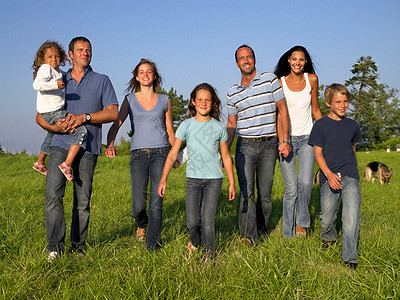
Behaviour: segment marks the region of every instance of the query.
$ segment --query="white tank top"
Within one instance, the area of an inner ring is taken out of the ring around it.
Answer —
[[[287,103],[290,121],[290,136],[294,136],[309,135],[313,126],[312,119],[311,92],[311,87],[308,76],[308,73],[304,73],[304,77],[306,82],[306,87],[302,91],[298,92],[294,92],[289,89],[284,78],[285,77],[281,77],[282,85]]]

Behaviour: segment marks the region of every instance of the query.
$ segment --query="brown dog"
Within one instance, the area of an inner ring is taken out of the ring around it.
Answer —
[[[380,184],[383,184],[384,182],[389,184],[390,179],[392,175],[393,171],[392,169],[389,170],[387,166],[384,164],[380,162],[375,161],[368,164],[365,168],[364,177],[366,181],[370,181],[374,182],[374,179],[378,177]]]

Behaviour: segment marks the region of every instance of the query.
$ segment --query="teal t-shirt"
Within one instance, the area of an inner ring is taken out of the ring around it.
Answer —
[[[221,164],[221,160],[219,150],[220,142],[224,142],[227,141],[227,133],[226,129],[222,123],[214,119],[207,122],[200,122],[192,118],[183,121],[177,130],[175,136],[184,142],[186,140],[188,158],[186,172],[186,177],[189,178],[208,179],[223,178],[223,174]]]

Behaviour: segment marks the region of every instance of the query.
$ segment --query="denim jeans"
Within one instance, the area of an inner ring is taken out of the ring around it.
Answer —
[[[320,195],[320,202],[321,206],[320,219],[322,230],[321,236],[323,241],[336,241],[337,237],[336,224],[337,214],[340,203],[340,196],[342,201],[342,259],[346,262],[358,263],[358,258],[357,245],[360,228],[361,216],[360,206],[361,200],[361,194],[358,180],[347,176],[342,176],[340,190],[335,190],[331,189],[328,182],[326,182],[321,186]]]
[[[290,154],[287,158],[280,156],[279,159],[281,169],[285,185],[285,191],[283,199],[283,235],[286,237],[291,237],[296,235],[296,224],[301,227],[306,228],[310,227],[309,201],[311,196],[314,165],[314,151],[312,146],[308,145],[308,141],[309,135],[305,135],[301,136],[291,136],[291,144],[292,150]],[[297,176],[296,155],[298,160],[298,174]]]
[[[266,230],[272,209],[271,194],[273,182],[273,178],[276,161],[278,156],[277,141],[276,136],[266,141],[257,141],[253,139],[239,138],[237,142],[235,159],[238,179],[240,188],[239,215],[239,228],[241,238],[248,238],[253,244],[257,242],[258,238],[258,230],[262,231]],[[257,185],[257,208],[255,200],[255,188]]]
[[[154,148],[152,149],[147,149],[133,150],[131,153],[130,166],[132,194],[132,208],[136,223],[139,228],[144,228],[148,227],[146,238],[147,249],[152,250],[159,246],[161,233],[163,198],[159,196],[157,191],[168,152],[168,148]],[[147,188],[149,180],[150,178],[149,218],[146,211]]]
[[[67,141],[69,145],[80,145],[84,149],[86,149],[87,135],[87,131],[86,127],[82,125],[77,127],[75,132],[68,134],[68,141]],[[51,125],[56,123],[59,119],[68,117],[67,111],[60,109],[58,110],[41,114],[44,120]],[[42,144],[40,152],[50,155],[50,146],[54,135],[52,132],[48,132]]]
[[[200,246],[213,256],[215,253],[215,216],[222,185],[222,178],[216,179],[206,179],[186,178],[186,221],[190,236],[190,241],[195,248]]]
[[[50,251],[64,251],[65,247],[65,239],[66,231],[63,200],[65,192],[66,179],[62,172],[59,170],[58,165],[65,161],[68,151],[58,147],[52,147],[48,165],[48,171],[46,185],[45,211],[47,239],[48,243],[47,248]],[[88,230],[90,211],[90,199],[92,191],[92,186],[94,170],[97,162],[97,155],[93,154],[84,154],[78,153],[72,165],[74,177],[73,185],[74,189],[72,217],[70,238],[73,248],[85,248],[85,240],[87,236]]]

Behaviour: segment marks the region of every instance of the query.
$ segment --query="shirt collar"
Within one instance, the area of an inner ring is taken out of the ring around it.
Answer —
[[[256,69],[256,73],[254,78],[253,79],[250,83],[250,86],[248,87],[252,86],[252,82],[257,81],[261,79],[260,74],[261,76],[261,72]],[[240,78],[237,84],[238,88],[240,87],[243,88],[247,88],[246,86],[242,86],[242,82],[241,84],[242,78]]]
[[[84,68],[84,76],[82,77],[86,77],[91,71],[92,73],[92,69],[91,66],[87,66],[89,67]],[[66,76],[67,81],[69,81],[73,79],[73,77],[71,75],[72,68],[70,68],[67,73]]]

